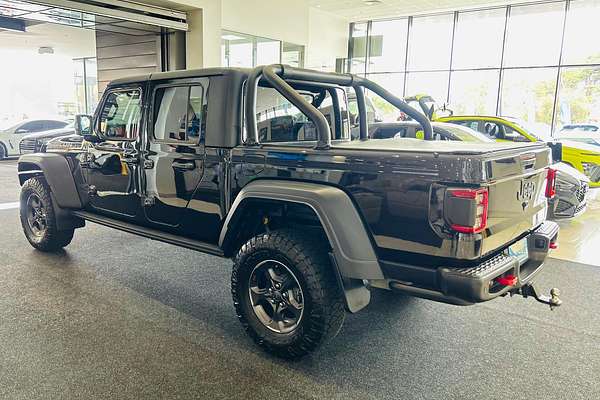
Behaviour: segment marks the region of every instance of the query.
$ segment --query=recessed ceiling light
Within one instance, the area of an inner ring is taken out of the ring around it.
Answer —
[[[51,47],[47,46],[43,46],[38,48],[38,54],[54,54],[54,49]]]
[[[364,0],[364,4],[370,6],[381,4],[383,2],[380,0]]]

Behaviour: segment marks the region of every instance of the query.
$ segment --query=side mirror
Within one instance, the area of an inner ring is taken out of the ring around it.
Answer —
[[[92,116],[80,114],[75,116],[75,121],[74,126],[76,134],[83,137],[85,141],[94,142],[98,142],[99,140],[98,136],[94,134],[92,127],[93,123],[92,122]]]

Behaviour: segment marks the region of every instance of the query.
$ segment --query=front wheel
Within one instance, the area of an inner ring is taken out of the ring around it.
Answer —
[[[345,317],[343,294],[338,283],[321,235],[311,235],[290,230],[282,230],[262,234],[254,237],[244,244],[234,260],[232,276],[232,296],[238,317],[245,329],[254,341],[266,351],[279,357],[290,359],[297,359],[313,351],[329,339],[333,338],[340,330]]]
[[[0,143],[0,160],[2,160],[7,157],[7,153],[6,149],[2,143]]]
[[[68,245],[73,238],[74,230],[58,230],[57,223],[49,188],[45,180],[41,177],[34,177],[27,180],[22,186],[20,200],[20,218],[23,230],[27,239],[32,246],[40,251],[49,252],[56,251]]]

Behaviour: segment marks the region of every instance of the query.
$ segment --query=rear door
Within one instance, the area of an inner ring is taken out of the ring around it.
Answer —
[[[143,161],[145,173],[144,194],[144,213],[149,223],[163,229],[170,229],[181,233],[181,224],[187,207],[204,173],[205,146],[204,145],[206,112],[207,108],[208,78],[200,78],[189,82],[175,81],[160,83],[153,88],[151,111],[151,119],[149,124],[147,149]]]

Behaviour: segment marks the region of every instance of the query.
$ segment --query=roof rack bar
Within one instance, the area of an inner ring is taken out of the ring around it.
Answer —
[[[368,126],[366,104],[364,91],[362,86],[355,84],[353,86],[356,95],[358,108],[359,128],[359,136],[361,140],[368,140]]]

